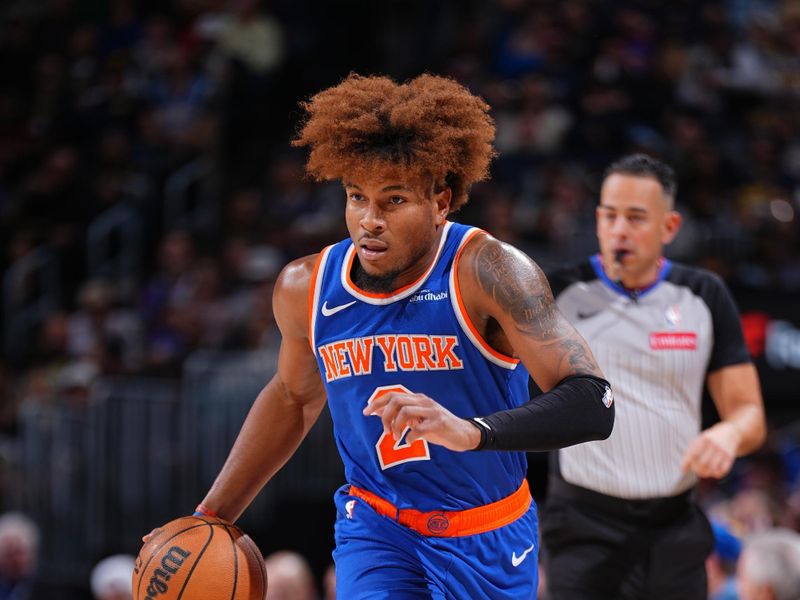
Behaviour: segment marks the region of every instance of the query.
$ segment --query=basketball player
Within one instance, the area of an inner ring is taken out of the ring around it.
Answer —
[[[348,482],[336,494],[335,558],[338,596],[347,600],[393,598],[521,599],[535,597],[538,547],[536,510],[525,480],[525,451],[553,449],[610,435],[614,417],[611,391],[584,340],[558,311],[543,273],[526,255],[478,230],[447,219],[466,202],[470,185],[486,177],[493,150],[494,126],[484,102],[451,80],[426,74],[401,85],[387,78],[352,76],[306,102],[307,119],[294,144],[311,149],[307,169],[318,180],[341,180],[346,196],[345,216],[350,238],[288,265],[279,276],[274,295],[274,312],[282,334],[278,371],[257,398],[222,471],[197,511],[235,521],[261,488],[292,455],[328,401]],[[528,371],[547,393],[534,402],[527,395]]]
[[[663,247],[676,236],[682,219],[674,209],[676,186],[671,167],[644,155],[629,155],[608,167],[596,211],[600,253],[577,267],[552,275],[558,306],[584,336],[614,386],[618,418],[611,437],[560,451],[543,516],[543,543],[549,591],[553,599],[705,599],[707,590],[704,562],[715,542],[709,523],[692,500],[691,491],[698,477],[722,478],[730,471],[735,458],[760,446],[766,431],[758,377],[744,342],[737,310],[722,280],[708,272],[671,262],[663,257]],[[701,400],[705,383],[722,420],[701,432]]]

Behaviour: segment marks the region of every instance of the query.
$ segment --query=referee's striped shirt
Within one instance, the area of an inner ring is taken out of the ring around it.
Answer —
[[[737,309],[723,282],[711,272],[663,260],[657,281],[649,287],[632,293],[619,287],[604,274],[599,257],[595,256],[573,268],[551,273],[549,278],[560,309],[588,342],[601,368],[613,387],[617,418],[611,436],[605,440],[581,444],[558,451],[558,463],[561,475],[567,482],[608,495],[628,499],[641,499],[672,496],[687,490],[695,483],[695,475],[681,472],[681,462],[688,445],[700,432],[702,394],[707,373],[728,365],[749,362],[751,358],[744,341]]]

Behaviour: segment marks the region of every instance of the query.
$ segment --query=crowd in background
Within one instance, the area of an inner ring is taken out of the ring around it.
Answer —
[[[17,436],[19,407],[58,396],[85,403],[93,382],[105,375],[178,376],[184,359],[197,348],[254,349],[274,346],[278,336],[271,309],[271,289],[282,264],[344,237],[343,194],[337,185],[321,185],[304,178],[304,157],[289,146],[299,114],[296,103],[353,71],[405,78],[426,71],[452,76],[489,101],[497,127],[497,151],[491,180],[474,188],[470,203],[454,218],[477,225],[529,252],[545,269],[594,251],[594,208],[601,169],[624,152],[639,150],[659,156],[675,167],[679,179],[678,206],[686,222],[670,254],[720,273],[732,287],[800,293],[800,4],[789,0],[654,1],[650,0],[465,0],[310,2],[239,0],[17,0],[3,3],[0,15],[0,257],[3,291],[0,366],[0,441]],[[774,431],[768,449],[740,465],[723,485],[708,484],[702,489],[708,512],[741,535],[778,525],[800,530],[800,455],[797,430]]]

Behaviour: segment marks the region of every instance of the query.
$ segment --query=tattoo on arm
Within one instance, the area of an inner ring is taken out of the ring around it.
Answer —
[[[557,343],[560,351],[568,362],[572,372],[600,375],[601,372],[585,342],[565,319],[558,309],[546,278],[538,266],[530,263],[521,268],[515,257],[509,254],[500,243],[492,241],[481,245],[474,254],[474,266],[480,286],[497,304],[506,313],[511,316],[518,331],[541,343]]]
[[[589,374],[602,377],[602,373],[590,352],[589,352],[585,342],[572,338],[561,340],[559,346],[563,351],[567,358],[570,366],[576,374]]]
[[[538,269],[515,269],[513,258],[497,242],[490,242],[481,245],[475,254],[474,264],[480,286],[487,294],[491,296],[501,309],[512,317],[517,328],[521,332],[531,336],[538,341],[551,341],[562,337],[565,333],[560,322],[552,294],[542,272]]]

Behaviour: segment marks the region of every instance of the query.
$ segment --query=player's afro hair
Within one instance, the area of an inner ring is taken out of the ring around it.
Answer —
[[[488,177],[488,167],[495,153],[493,146],[495,127],[486,103],[453,80],[426,73],[400,85],[388,77],[351,74],[340,83],[319,93],[300,105],[306,110],[306,118],[293,145],[311,147],[306,171],[318,180],[340,180],[347,176],[356,179],[380,168],[398,169],[398,175],[416,183],[433,182],[437,191],[449,186],[452,190],[451,213],[465,204],[471,185]]]

